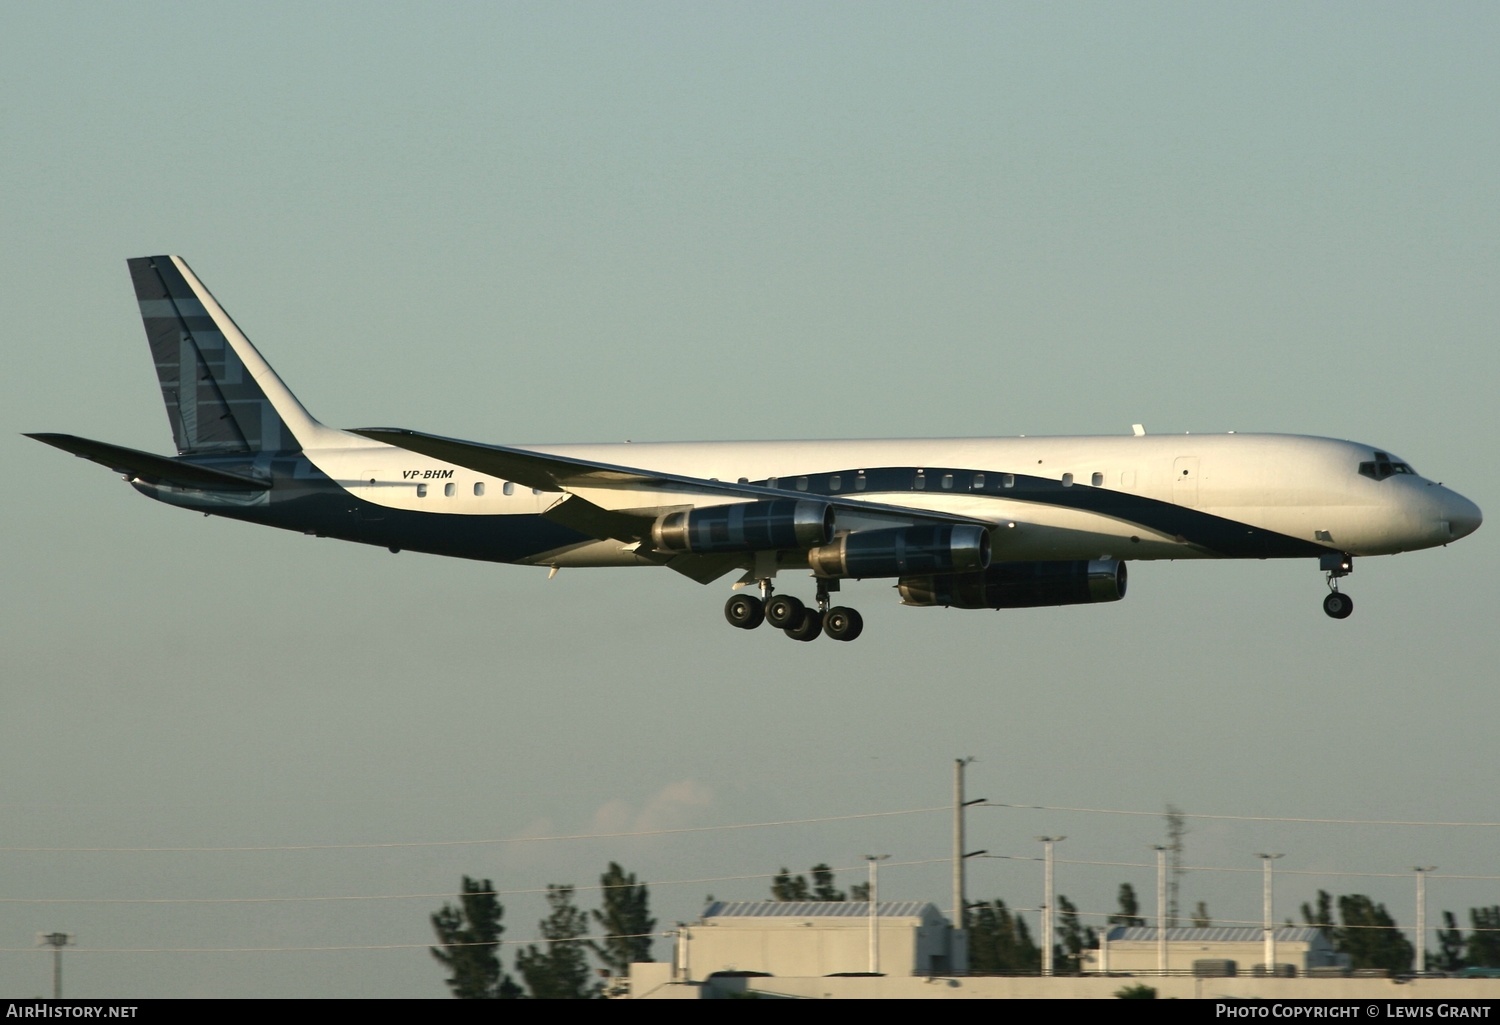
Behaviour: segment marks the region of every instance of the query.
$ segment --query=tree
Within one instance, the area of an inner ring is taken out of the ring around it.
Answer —
[[[1118,897],[1120,911],[1106,919],[1110,925],[1142,926],[1146,924],[1145,919],[1139,916],[1139,903],[1132,885],[1127,882],[1121,884]]]
[[[587,919],[584,913],[573,905],[573,885],[548,884],[547,900],[552,912],[539,923],[539,929],[546,942],[545,950],[531,943],[518,955],[517,966],[532,997],[539,999],[585,999],[595,995],[585,954]]]
[[[1334,938],[1333,922],[1331,908],[1332,897],[1326,892],[1320,889],[1318,892],[1316,908],[1310,907],[1305,901],[1302,905],[1301,909],[1304,921],[1307,925],[1317,927],[1332,942]]]
[[[834,874],[831,868],[825,863],[820,863],[812,868],[813,883],[812,900],[826,902],[841,902],[847,900],[846,894],[842,891],[836,889],[833,884]]]
[[[1034,974],[1040,969],[1040,950],[1032,939],[1024,919],[1007,908],[1003,899],[981,904],[966,913],[970,974]]]
[[[834,888],[834,872],[825,862],[812,867],[813,884],[810,888],[807,879],[803,875],[791,876],[787,868],[783,867],[773,879],[771,889],[772,901],[808,901],[823,902],[844,901],[848,899],[845,893]]]
[[[1212,926],[1212,922],[1205,901],[1199,901],[1196,906],[1192,920],[1193,926],[1197,928],[1208,928]]]
[[[1473,931],[1467,940],[1467,961],[1469,966],[1480,967],[1500,967],[1500,905],[1480,908],[1471,908],[1469,913]]]
[[[1083,950],[1098,946],[1097,934],[1093,928],[1083,928],[1076,906],[1060,893],[1057,897],[1058,917],[1057,933],[1061,942],[1054,945],[1054,973],[1071,975],[1080,974]]]
[[[1384,969],[1397,973],[1410,971],[1414,957],[1413,945],[1404,937],[1383,905],[1373,902],[1368,896],[1359,894],[1340,896],[1337,901],[1341,926],[1333,926],[1332,910],[1333,900],[1327,892],[1319,890],[1315,909],[1303,903],[1302,912],[1306,924],[1319,928],[1329,938],[1336,951],[1350,955],[1351,967]]]
[[[628,973],[630,963],[651,962],[651,948],[656,921],[649,915],[647,886],[638,884],[634,873],[627,874],[617,863],[611,862],[600,880],[603,907],[591,912],[592,918],[603,929],[604,939],[602,944],[589,940],[589,946],[613,975],[622,976]]]
[[[1366,894],[1340,896],[1338,903],[1342,927],[1335,932],[1335,944],[1342,951],[1350,954],[1352,967],[1386,969],[1395,974],[1411,970],[1414,954],[1413,946],[1396,927],[1396,923],[1382,904],[1374,903]]]
[[[1466,966],[1463,936],[1456,923],[1455,917],[1451,911],[1443,911],[1444,928],[1438,930],[1439,952],[1429,967],[1444,972],[1456,972]]]
[[[431,953],[450,973],[447,983],[455,998],[468,999],[515,998],[520,990],[503,971],[499,956],[499,938],[503,931],[501,921],[503,910],[490,879],[476,880],[464,876],[458,905],[447,903],[430,918],[441,947],[431,948]]]
[[[806,878],[802,876],[791,877],[787,868],[783,867],[773,879],[771,891],[773,901],[806,901],[811,900]]]

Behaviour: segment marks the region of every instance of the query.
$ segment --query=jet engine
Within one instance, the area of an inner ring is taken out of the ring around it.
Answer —
[[[911,606],[942,606],[970,609],[988,608],[992,609],[1054,606],[1115,601],[1124,598],[1127,585],[1126,564],[1117,558],[1073,561],[1008,562],[993,564],[983,573],[902,576],[898,584],[902,603]]]
[[[780,499],[666,513],[653,524],[651,535],[654,547],[659,551],[677,553],[714,553],[782,549],[806,549],[826,543],[833,532],[834,512],[831,505],[811,500]]]
[[[817,576],[839,578],[887,577],[916,572],[937,573],[949,572],[970,574],[979,572],[989,565],[990,545],[988,530],[976,525],[920,526],[894,529],[864,530],[846,534],[831,543],[813,548],[807,552],[809,566]]]

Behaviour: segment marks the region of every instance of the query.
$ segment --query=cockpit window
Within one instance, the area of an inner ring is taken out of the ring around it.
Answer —
[[[1376,458],[1372,461],[1359,463],[1359,473],[1378,481],[1397,474],[1409,474],[1414,475],[1415,471],[1406,463],[1393,460],[1388,454],[1377,451],[1373,453]]]

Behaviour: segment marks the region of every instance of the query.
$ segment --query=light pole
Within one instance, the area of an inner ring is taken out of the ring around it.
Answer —
[[[891,855],[884,854],[880,855],[865,855],[869,869],[869,971],[872,975],[879,973],[878,891],[878,875],[877,870],[878,862],[888,859]]]
[[[1158,845],[1153,847],[1157,856],[1157,923],[1158,971],[1164,976],[1167,970],[1168,952],[1166,934],[1166,855],[1170,848],[1166,846]]]
[[[966,859],[987,853],[985,850],[965,852],[965,809],[970,806],[983,803],[983,799],[965,800],[964,771],[966,766],[973,761],[973,756],[955,760],[954,779],[953,921],[955,930],[961,932],[966,928]]]
[[[37,934],[38,945],[52,947],[54,951],[54,999],[60,1000],[62,995],[61,952],[63,947],[74,944],[75,938],[72,934],[57,932],[48,934],[41,933]]]
[[[1053,942],[1054,922],[1053,911],[1054,895],[1053,872],[1053,855],[1055,843],[1065,840],[1066,836],[1040,836],[1035,838],[1044,844],[1044,900],[1042,908],[1043,939],[1042,962],[1042,975],[1050,977],[1053,973]]]
[[[1426,972],[1426,914],[1425,881],[1427,873],[1435,871],[1438,866],[1414,866],[1412,870],[1416,873],[1417,891],[1417,932],[1414,971],[1420,973]]]
[[[1258,853],[1257,857],[1263,859],[1264,871],[1264,883],[1263,906],[1265,966],[1267,976],[1275,977],[1275,947],[1273,913],[1273,897],[1272,864],[1274,860],[1283,857],[1283,854]]]

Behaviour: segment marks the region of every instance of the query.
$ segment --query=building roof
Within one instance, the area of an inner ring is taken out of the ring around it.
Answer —
[[[703,911],[703,919],[728,918],[868,918],[870,914],[870,902],[842,901],[715,901]],[[938,914],[937,909],[930,902],[914,901],[879,901],[876,907],[877,916],[883,918],[921,918]]]
[[[1176,927],[1165,930],[1167,942],[1200,943],[1254,943],[1264,939],[1264,929],[1257,926],[1220,926],[1203,928],[1191,927]],[[1275,942],[1318,944],[1328,942],[1319,928],[1311,927],[1281,926],[1273,929]],[[1158,929],[1148,926],[1113,926],[1106,934],[1107,942],[1157,942]]]

